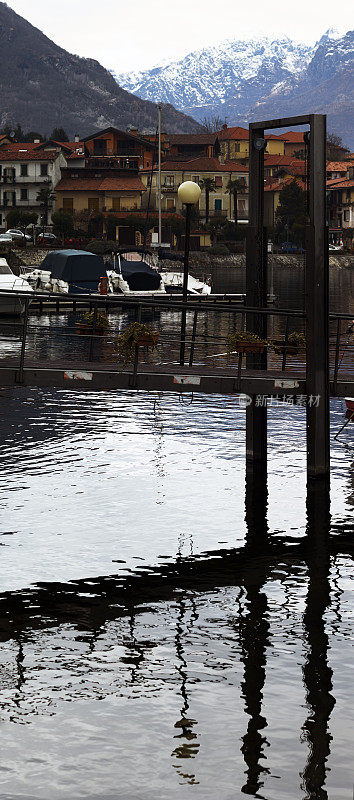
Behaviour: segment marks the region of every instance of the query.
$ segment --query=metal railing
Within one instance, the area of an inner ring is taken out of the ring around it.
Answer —
[[[244,362],[242,353],[231,349],[229,343],[230,334],[246,331],[250,317],[253,323],[263,317],[268,317],[267,358],[267,372],[306,377],[306,354],[304,348],[297,348],[291,342],[291,332],[306,332],[305,312],[297,309],[263,308],[246,307],[241,296],[229,298],[222,295],[205,298],[190,296],[186,304],[174,295],[165,297],[141,298],[120,295],[114,296],[62,295],[34,292],[27,295],[21,292],[16,298],[25,305],[22,319],[15,322],[0,321],[0,338],[3,339],[9,326],[13,342],[15,327],[21,350],[17,356],[0,355],[0,368],[17,362],[17,382],[22,383],[27,359],[43,368],[55,360],[68,364],[77,358],[82,363],[110,364],[117,371],[132,370],[134,386],[140,364],[156,369],[162,363],[165,370],[170,365],[172,372],[178,362],[181,340],[179,322],[182,309],[187,309],[187,330],[185,338],[185,363],[186,367],[233,374],[240,381]],[[354,382],[354,324],[350,314],[330,314],[329,375],[333,388],[333,393],[337,394],[339,381],[348,379]],[[143,319],[150,322],[159,334],[157,350],[150,351],[144,346],[136,345],[133,361],[126,365],[120,362],[117,353],[117,339],[127,325]],[[60,313],[77,313],[84,305],[94,312],[90,330],[82,336],[77,336],[76,320],[67,320],[65,325],[43,325],[32,319],[31,304],[38,304],[37,313],[44,313],[50,302],[53,311]],[[105,335],[97,332],[97,316],[100,311],[108,311],[110,326]],[[5,295],[13,297],[14,293],[1,290],[0,298]]]

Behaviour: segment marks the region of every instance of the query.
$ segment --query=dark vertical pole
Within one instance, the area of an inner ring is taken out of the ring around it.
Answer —
[[[308,157],[310,162],[310,223],[307,232],[306,291],[306,380],[308,400],[307,405],[307,480],[329,477],[330,465],[329,382],[329,296],[328,235],[326,221],[326,115],[310,115],[310,144]]]
[[[192,334],[192,338],[190,352],[189,364],[190,368],[193,364],[193,361],[195,345],[196,338],[197,324],[198,310],[196,309],[194,313],[193,325]]]
[[[94,338],[96,330],[97,318],[97,305],[95,305],[94,308],[93,315],[92,328],[92,332],[90,338],[89,360],[91,363],[93,359],[94,345]]]
[[[134,358],[133,371],[131,380],[131,384],[132,388],[136,388],[137,380],[137,375],[139,359],[139,345],[137,344],[135,345]],[[139,303],[136,310],[136,322],[141,324],[142,312],[142,307]]]
[[[23,381],[24,362],[25,356],[26,341],[28,324],[30,299],[26,296],[25,303],[25,307],[23,323],[22,330],[22,337],[21,348],[19,369],[18,378],[18,383],[22,383]]]
[[[180,365],[184,365],[185,348],[186,326],[187,301],[188,287],[189,250],[190,242],[190,238],[191,204],[186,204],[186,217],[185,240],[184,266],[183,285],[181,330],[180,357]]]
[[[267,302],[267,241],[266,232],[263,226],[264,208],[264,150],[255,148],[255,139],[263,140],[264,131],[259,129],[255,130],[250,125],[249,154],[249,224],[247,232],[246,269],[246,306],[266,308]],[[267,406],[256,406],[256,397],[252,396],[250,405],[246,408],[246,470],[248,475],[266,473],[267,465]],[[247,330],[255,333],[263,338],[267,339],[267,315],[247,314]],[[267,356],[265,351],[262,355],[247,355],[247,369],[267,369]]]

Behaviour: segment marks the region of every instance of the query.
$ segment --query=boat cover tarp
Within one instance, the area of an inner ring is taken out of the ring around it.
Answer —
[[[41,269],[50,271],[53,278],[60,279],[69,283],[70,287],[73,292],[82,290],[89,291],[97,291],[99,282],[101,276],[105,276],[106,270],[102,257],[89,252],[77,250],[61,250],[59,251],[52,251],[47,254],[40,266]]]
[[[160,287],[161,279],[159,273],[152,269],[145,261],[141,260],[137,261],[127,260],[122,257],[121,256],[120,261],[122,276],[132,291],[139,291],[156,290]]]

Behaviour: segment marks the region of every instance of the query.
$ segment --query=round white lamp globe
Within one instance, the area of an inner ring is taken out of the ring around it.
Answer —
[[[198,202],[201,194],[201,190],[198,184],[192,181],[185,181],[179,186],[178,191],[178,198],[183,204],[192,205]]]

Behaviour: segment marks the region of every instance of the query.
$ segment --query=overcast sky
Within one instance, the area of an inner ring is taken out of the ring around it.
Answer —
[[[353,27],[353,9],[352,0],[343,0],[338,6],[331,0],[299,0],[295,3],[279,0],[274,0],[270,3],[265,0],[224,0],[219,4],[213,0],[118,0],[87,0],[80,2],[63,0],[7,0],[7,4],[61,46],[75,54],[96,59],[107,68],[120,72],[148,68],[161,62],[179,57],[198,48],[233,38],[248,38],[259,35],[277,36],[284,34],[299,41],[314,43],[327,28],[336,27],[342,34]]]

